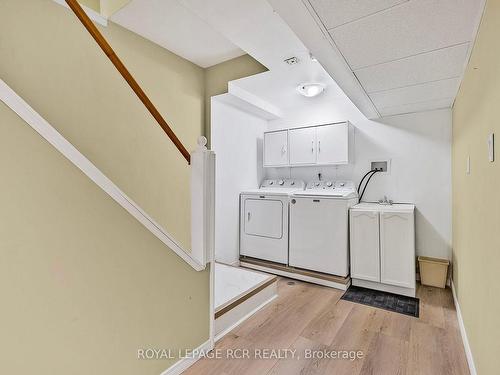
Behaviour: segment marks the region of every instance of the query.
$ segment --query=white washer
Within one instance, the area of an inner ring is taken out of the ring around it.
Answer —
[[[283,264],[288,264],[289,203],[291,194],[297,191],[304,190],[304,182],[296,179],[279,179],[277,180],[264,180],[259,189],[242,192],[240,196],[240,255],[271,261]]]
[[[349,208],[358,202],[358,195],[353,182],[310,181],[304,191],[297,192],[292,195],[290,209],[290,229],[289,266],[345,277],[349,274],[349,242],[348,219]]]

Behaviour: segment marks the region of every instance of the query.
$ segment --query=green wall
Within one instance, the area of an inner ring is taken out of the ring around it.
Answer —
[[[172,364],[175,360],[142,361],[137,359],[137,349],[142,348],[195,348],[208,339],[209,293],[209,271],[196,272],[155,237],[7,107],[0,101],[0,169],[3,173],[0,189],[0,294],[2,299],[0,318],[0,374],[74,375],[103,374],[135,375],[140,374],[158,375]]]
[[[130,197],[173,235],[186,249],[190,249],[190,216],[189,167],[187,163],[71,11],[50,0],[0,0],[0,77]],[[101,31],[176,133],[188,150],[193,150],[204,128],[205,74],[203,69],[111,22],[108,27],[100,27]]]
[[[245,55],[235,58],[213,66],[206,69],[205,76],[205,134],[209,139],[210,135],[210,113],[211,97],[228,92],[228,82],[234,80],[267,71],[265,67],[249,55]]]
[[[453,277],[465,325],[478,373],[481,375],[498,374],[500,366],[500,325],[498,319],[500,311],[500,288],[496,277],[500,268],[500,182],[500,125],[499,121],[500,85],[500,50],[498,46],[500,31],[500,1],[489,0],[487,4],[475,46],[453,110]],[[496,162],[488,162],[487,137],[491,132],[496,134]],[[470,174],[465,173],[468,155],[471,162]]]
[[[0,319],[0,374],[65,374],[160,374],[176,360],[144,361],[136,359],[139,348],[192,349],[205,342],[209,335],[209,271],[196,272],[165,246],[2,103],[0,101],[0,168],[2,175],[0,191],[0,293],[2,300]],[[186,249],[190,249],[190,223],[189,166],[73,14],[51,0],[0,0],[0,77],[131,198],[174,236]],[[108,27],[99,28],[187,148],[193,150],[198,137],[205,132],[209,110],[206,104],[211,96],[227,91],[227,81],[263,71],[263,67],[247,55],[205,70],[111,22]]]

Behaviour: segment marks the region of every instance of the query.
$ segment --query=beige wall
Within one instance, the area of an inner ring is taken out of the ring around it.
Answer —
[[[2,175],[0,190],[0,284],[1,307],[0,318],[0,374],[80,375],[101,374],[158,375],[172,364],[174,360],[144,361],[137,360],[137,348],[195,348],[208,339],[209,273],[195,271],[165,246],[1,102],[0,103],[0,168]]]
[[[101,8],[101,1],[99,0],[78,0],[79,3],[84,5],[98,12],[100,12]]]
[[[109,17],[124,6],[132,0],[78,0],[79,3],[84,5],[96,11],[106,17]]]
[[[0,102],[0,168],[3,182],[0,186],[0,292],[2,299],[0,326],[0,373],[77,374],[159,374],[176,360],[140,361],[136,358],[138,348],[193,349],[209,338],[209,273],[195,271],[161,243],[5,106]],[[188,165],[71,12],[50,0],[0,0],[0,77],[135,201],[160,223],[186,248],[190,247],[189,169]],[[102,32],[187,147],[192,150],[205,126],[205,103],[208,96],[227,91],[227,81],[260,71],[263,67],[247,56],[205,70],[110,22]]]
[[[190,230],[189,166],[84,28],[70,11],[49,0],[0,0],[0,74],[3,80],[17,92],[35,109],[112,180],[175,237],[186,249],[190,249]],[[195,148],[197,138],[204,130],[204,70],[168,51],[110,22],[102,32],[177,134],[189,151]]]
[[[228,88],[226,84],[230,81],[260,73],[267,71],[265,67],[249,55],[245,55],[229,60],[206,69],[205,76],[205,134],[209,139],[210,135],[210,105],[212,96],[219,95],[227,92]]]
[[[107,17],[109,17],[131,1],[132,0],[101,0],[100,3],[100,8],[101,14],[102,14]]]
[[[209,335],[209,273],[195,271],[152,235],[1,103],[0,110],[0,169],[2,173],[0,188],[0,292],[2,298],[0,329],[0,374],[159,374],[175,360],[141,361],[136,360],[137,349],[143,347],[170,348],[194,348],[206,341]],[[190,226],[189,167],[72,13],[50,0],[0,0],[0,77],[143,208],[189,249]],[[165,116],[188,149],[193,149],[204,126],[204,70],[189,62],[111,23],[101,30]]]
[[[453,257],[454,269],[453,276],[464,321],[478,372],[482,375],[497,374],[500,367],[500,328],[499,317],[500,307],[498,275],[500,268],[500,124],[500,50],[498,46],[500,31],[500,1],[490,0],[487,5],[476,43],[457,99],[453,109]],[[496,162],[488,162],[487,137],[492,132],[496,133]],[[466,174],[467,155],[471,157],[471,175]]]

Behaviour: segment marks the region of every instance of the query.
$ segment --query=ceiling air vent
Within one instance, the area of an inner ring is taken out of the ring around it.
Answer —
[[[294,65],[299,63],[299,59],[298,58],[294,56],[295,57],[291,57],[284,60],[284,62],[288,64],[289,65]]]

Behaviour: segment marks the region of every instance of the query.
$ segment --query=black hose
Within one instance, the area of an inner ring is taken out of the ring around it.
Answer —
[[[358,187],[357,191],[358,195],[359,195],[362,184],[365,179],[368,175],[369,174],[375,171],[377,171],[377,169],[372,169],[374,170],[371,170],[364,175],[359,184]]]
[[[375,173],[380,172],[380,170],[374,170],[372,174],[369,177],[367,181],[363,190],[359,199],[359,202],[363,201],[362,200],[362,198],[367,187],[369,183],[369,182]]]

